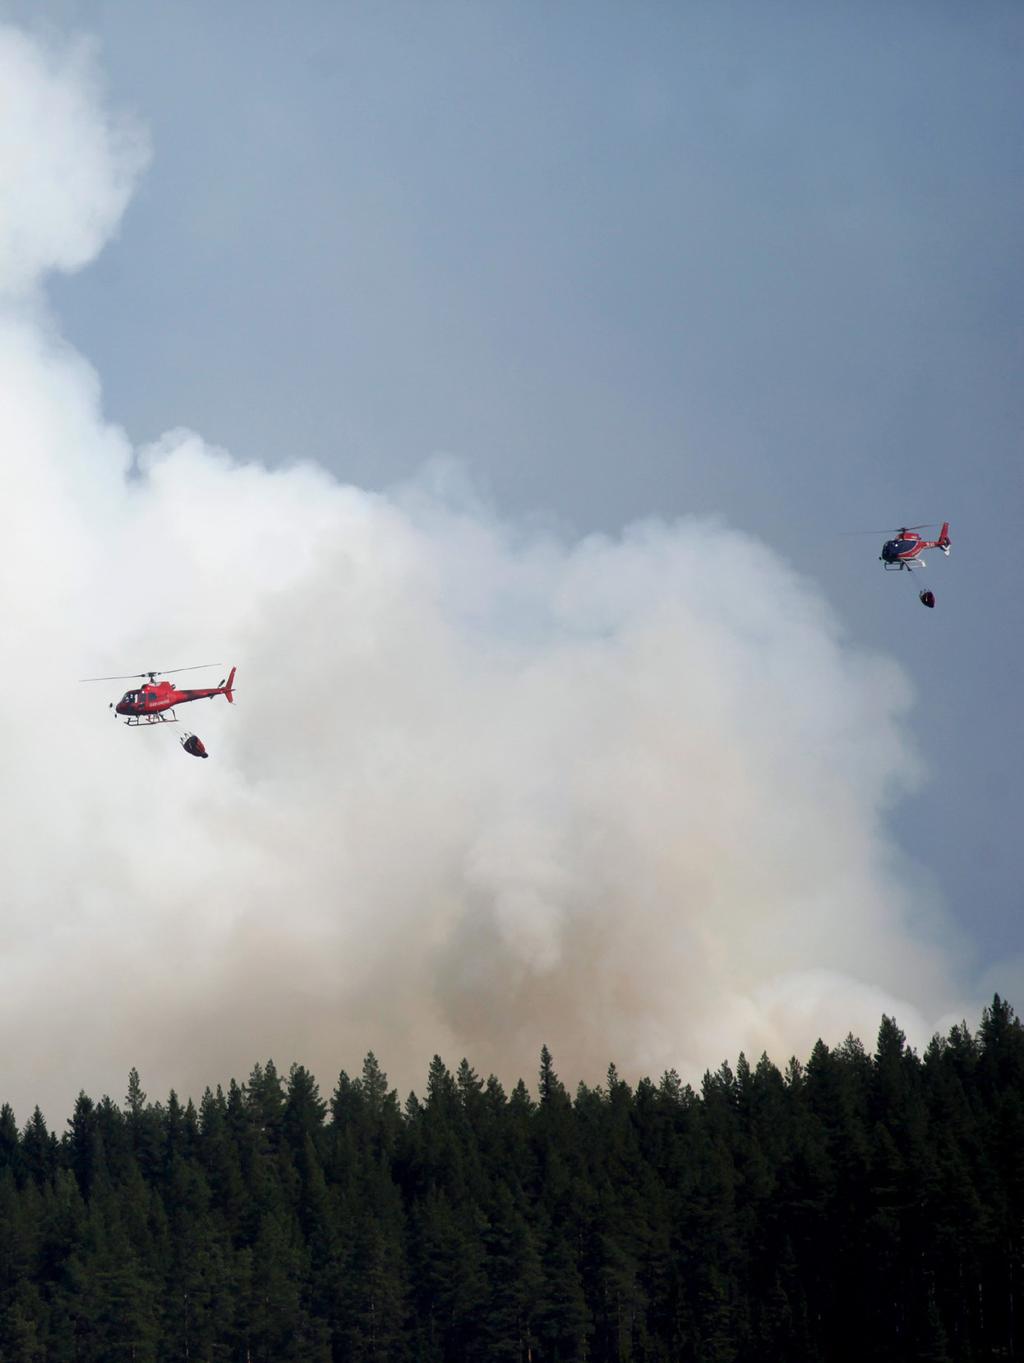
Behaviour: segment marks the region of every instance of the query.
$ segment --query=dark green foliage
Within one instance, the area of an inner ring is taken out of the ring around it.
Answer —
[[[80,1094],[61,1140],[50,1133],[38,1108],[20,1132],[10,1107],[0,1107],[0,1360],[24,1363],[179,1359],[249,1363],[491,1363],[860,1363],[864,1359],[964,1363],[1020,1357],[1024,1264],[1024,1027],[997,995],[974,1036],[963,1023],[916,1056],[893,1019],[883,1017],[873,1056],[851,1036],[835,1050],[819,1042],[808,1059],[780,1070],[765,1056],[707,1073],[698,1096],[673,1071],[632,1088],[610,1066],[605,1086],[568,1092],[543,1048],[536,1101],[521,1080],[508,1094],[494,1076],[483,1081],[465,1058],[453,1073],[434,1056],[423,1096],[400,1104],[372,1052],[355,1080],[342,1072],[328,1105],[309,1071],[293,1064],[285,1081],[270,1060],[255,1066],[246,1084],[205,1092],[198,1109],[170,1094],[165,1104],[150,1104],[133,1069],[124,1106]]]

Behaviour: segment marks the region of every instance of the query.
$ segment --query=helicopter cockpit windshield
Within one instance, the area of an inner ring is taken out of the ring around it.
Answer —
[[[916,538],[899,537],[885,541],[880,558],[887,563],[898,563],[904,555],[909,555],[919,542]]]

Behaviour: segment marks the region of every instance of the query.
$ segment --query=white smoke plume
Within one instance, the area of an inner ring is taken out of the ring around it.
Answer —
[[[272,470],[230,456],[183,429],[138,452],[101,414],[97,375],[60,340],[32,294],[42,271],[84,265],[112,232],[143,158],[141,140],[107,117],[89,61],[48,54],[16,32],[0,28],[0,394],[0,627],[4,643],[0,1012],[5,1040],[1,1092],[23,1119],[36,1101],[59,1123],[78,1089],[120,1096],[133,1063],[151,1094],[197,1093],[266,1057],[308,1064],[328,1087],[372,1047],[400,1086],[420,1086],[433,1051],[511,1080],[532,1073],[545,1040],[565,1080],[599,1079],[610,1059],[629,1077],[674,1066],[691,1077],[742,1048],[780,1060],[853,1030],[871,1039],[885,1009],[919,1042],[957,997],[935,923],[920,918],[923,879],[886,834],[886,813],[918,778],[900,721],[912,698],[898,667],[846,644],[828,602],[765,546],[718,523],[654,521],[576,543],[502,522],[440,469],[390,496],[367,494],[308,464]],[[130,683],[78,686],[77,677],[208,662],[238,665],[237,705],[203,701],[178,712],[209,746],[208,763],[184,755],[173,728],[129,732],[106,709]]]

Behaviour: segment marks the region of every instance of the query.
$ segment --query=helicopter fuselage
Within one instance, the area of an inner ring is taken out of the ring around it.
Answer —
[[[884,543],[880,557],[885,565],[908,566],[917,559],[925,544],[918,535],[909,534],[903,537],[892,539]]]
[[[173,708],[177,705],[224,694],[229,703],[233,701],[234,667],[228,677],[217,688],[179,689],[170,681],[144,683],[142,687],[127,691],[113,707],[116,714],[125,717],[125,722],[132,726],[145,723],[174,722]]]
[[[926,562],[919,556],[924,549],[937,548],[948,556],[950,543],[949,534],[949,523],[944,522],[937,540],[926,540],[912,530],[902,528],[895,537],[884,542],[880,556],[883,566],[888,570],[910,569],[916,566],[924,567]]]
[[[137,690],[126,692],[114,708],[117,713],[124,716],[142,716],[159,713],[170,709],[179,704],[226,693],[227,687],[218,688],[177,690],[171,683],[164,682],[154,685],[146,685]]]

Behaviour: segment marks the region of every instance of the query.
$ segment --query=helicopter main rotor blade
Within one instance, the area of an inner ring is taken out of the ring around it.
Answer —
[[[891,527],[882,529],[870,530],[844,531],[839,533],[843,535],[873,535],[897,533],[901,531],[917,530],[927,528],[935,528],[938,523],[928,523],[911,526]]]
[[[213,664],[192,665],[188,667],[162,670],[152,670],[137,674],[120,674],[112,676],[79,679],[80,682],[87,682],[113,680],[141,679],[149,677],[168,675],[173,672],[181,672],[189,670],[200,670],[204,668],[223,666],[221,663]]]
[[[148,672],[141,674],[120,674],[112,676],[98,677],[82,679],[77,679],[81,682],[91,682],[111,680],[116,680],[139,679],[148,676]]]
[[[139,675],[152,676],[162,675],[165,676],[173,673],[191,670],[200,670],[204,668],[224,666],[220,663],[211,663],[170,669],[158,670],[153,670]]]

